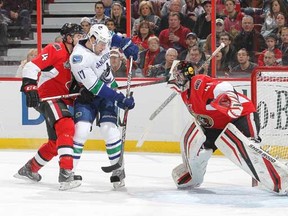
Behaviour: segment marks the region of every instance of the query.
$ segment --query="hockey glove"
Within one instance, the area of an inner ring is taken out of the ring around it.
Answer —
[[[37,87],[37,81],[29,78],[23,78],[21,89],[21,91],[25,93],[26,97],[26,103],[27,107],[36,107],[38,106],[40,101],[39,98]]]
[[[115,98],[115,101],[117,101],[117,106],[120,108],[125,110],[127,108],[130,110],[134,108],[135,105],[133,96],[128,97],[130,98],[124,96],[121,92],[117,94]]]
[[[90,103],[92,103],[94,98],[94,94],[88,90],[84,87],[82,87],[79,92],[80,94],[80,95],[77,99],[77,101],[83,104]]]
[[[81,87],[74,77],[73,76],[71,84],[69,88],[69,94],[79,93],[81,88]]]
[[[241,116],[243,109],[243,107],[241,103],[239,102],[238,97],[235,92],[230,91],[232,92],[227,92],[219,95],[215,100],[210,103],[210,105],[219,111],[225,114],[234,119],[235,119]]]
[[[114,34],[112,38],[112,42],[111,46],[113,47],[114,46],[121,48],[127,58],[130,58],[128,57],[132,56],[134,61],[136,61],[138,57],[138,54],[139,50],[138,46],[133,43],[132,42],[130,38],[125,38],[118,36],[120,35]]]
[[[138,57],[138,54],[139,50],[138,46],[134,44],[131,42],[131,44],[124,50],[123,51],[126,57],[129,58],[131,56],[132,56],[134,61],[136,61]]]

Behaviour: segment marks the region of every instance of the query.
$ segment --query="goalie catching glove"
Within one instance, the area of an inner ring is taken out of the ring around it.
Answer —
[[[219,111],[232,118],[235,119],[241,116],[243,109],[243,107],[241,103],[239,102],[237,94],[234,92],[231,91],[220,94],[215,100],[213,100],[210,104],[210,105]]]
[[[38,93],[37,82],[38,81],[28,78],[23,78],[22,82],[21,91],[22,92],[24,92],[26,96],[26,103],[27,107],[37,107],[40,101]]]

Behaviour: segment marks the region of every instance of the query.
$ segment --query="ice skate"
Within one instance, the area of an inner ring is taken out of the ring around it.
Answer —
[[[110,182],[113,183],[113,187],[116,189],[120,188],[125,186],[125,182],[124,180],[125,176],[125,172],[124,169],[117,169],[119,170],[115,170],[112,172],[112,176],[110,178]]]
[[[77,181],[82,181],[82,176],[80,175],[75,175],[74,173],[74,180]]]
[[[22,168],[18,170],[18,172],[13,176],[16,178],[27,180],[30,180],[35,182],[39,182],[42,178],[40,174],[36,172],[32,172],[31,167],[31,160],[29,160]]]
[[[58,180],[60,184],[59,190],[63,191],[66,190],[72,189],[80,186],[82,182],[81,183],[82,177],[79,175],[75,175],[73,174],[75,173],[70,170],[65,169],[61,168],[59,173],[59,177]]]

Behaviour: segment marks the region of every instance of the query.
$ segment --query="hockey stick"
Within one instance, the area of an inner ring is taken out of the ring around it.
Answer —
[[[130,88],[140,87],[153,85],[156,84],[164,83],[166,82],[166,78],[162,79],[158,79],[154,81],[150,82],[141,83],[131,84],[130,83]],[[43,98],[40,100],[43,102],[49,100],[65,98],[76,97],[80,95],[80,93],[71,93],[73,94],[68,94],[64,95],[54,96]],[[117,88],[120,90],[129,88],[128,87],[128,85],[124,85],[126,86],[121,86]],[[131,81],[129,82],[131,83]]]
[[[167,81],[165,77],[164,79],[159,79],[154,81],[142,83],[131,84],[130,87],[131,88],[140,87],[149,86],[151,85],[163,83]],[[118,87],[119,90],[126,89],[129,87],[126,85],[124,86],[122,86]]]
[[[144,132],[141,137],[138,141],[136,145],[138,148],[142,146],[146,137],[150,130],[152,126],[152,124],[151,122],[164,108],[174,99],[177,94],[178,93],[174,92],[152,113],[149,119],[150,121],[147,126]],[[221,43],[219,47],[215,50],[207,60],[197,69],[196,74],[207,64],[211,61],[211,59],[217,55],[220,51],[221,49],[225,47],[225,44],[223,43]]]
[[[143,144],[145,140],[146,137],[150,131],[152,127],[152,121],[170,102],[174,99],[177,94],[176,92],[173,92],[159,107],[155,110],[149,118],[149,122],[144,132],[138,141],[136,145],[136,147],[140,148]]]
[[[174,99],[177,94],[178,93],[174,92],[157,108],[157,109],[152,113],[149,119],[149,120],[153,120],[169,103]],[[216,56],[219,51],[220,53],[220,50],[226,46],[224,45],[226,44],[222,43],[220,45],[211,55],[197,70],[196,73],[200,71],[204,66],[205,65],[209,63],[212,58]]]
[[[75,93],[71,94],[68,94],[64,95],[54,96],[43,98],[42,97],[41,102],[42,102],[50,100],[58,99],[67,98],[76,97],[80,95],[80,93]]]
[[[218,48],[216,49],[215,50],[207,60],[198,68],[196,73],[200,71],[205,65],[209,63],[212,59],[213,58],[221,51],[221,49],[225,47],[225,44],[222,42]]]
[[[174,92],[158,107],[153,113],[152,113],[149,119],[150,121],[154,120],[154,119],[167,105],[174,99],[177,94],[178,93]]]
[[[122,166],[123,162],[124,152],[124,147],[126,138],[126,134],[127,122],[129,108],[126,108],[124,114],[123,120],[121,124],[122,128],[122,144],[121,148],[120,157],[117,163],[113,165],[100,168],[106,173],[108,173],[120,168]],[[134,58],[130,57],[130,65],[127,80],[126,98],[132,96],[133,92],[130,92],[131,81],[132,77],[132,67],[133,59]]]

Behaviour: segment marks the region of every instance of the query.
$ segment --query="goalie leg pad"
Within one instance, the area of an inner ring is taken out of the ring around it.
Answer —
[[[180,143],[181,151],[182,155],[183,163],[192,178],[192,179],[188,181],[189,177],[184,168],[180,166],[176,167],[172,173],[173,178],[178,188],[181,187],[198,187],[202,184],[204,177],[206,171],[207,163],[213,152],[213,149],[203,149],[203,144],[206,138],[202,129],[194,119],[190,125],[186,128],[184,133],[183,138]]]
[[[203,183],[205,172],[206,174],[206,168],[209,160],[214,150],[210,149],[201,149],[198,156],[192,161],[189,164],[189,169],[187,167],[184,163],[181,164],[176,167],[172,170],[172,177],[178,189],[186,189],[198,187]],[[193,175],[192,176],[190,171],[188,170],[192,170]]]
[[[252,177],[261,183],[270,190],[280,194],[288,194],[288,167],[284,164],[279,161],[260,148],[258,144],[244,136],[233,124],[229,123],[217,139],[215,144],[224,155],[229,159]]]
[[[185,164],[184,165],[183,163],[179,165],[172,170],[172,177],[178,189],[187,188],[192,187],[192,178],[188,170],[188,169]]]
[[[195,157],[195,159],[190,161],[190,169],[192,172],[192,181],[195,186],[195,187],[199,187],[203,182],[205,173],[206,173],[206,169],[208,164],[208,161],[211,157],[213,153],[213,150],[211,149],[201,149],[197,157]]]
[[[181,139],[180,146],[182,157],[184,164],[189,164],[188,161],[188,159],[192,159],[197,156],[203,144],[206,139],[206,137],[202,129],[198,124],[197,122],[193,120],[191,124],[184,129],[184,132],[182,136],[183,138]]]

